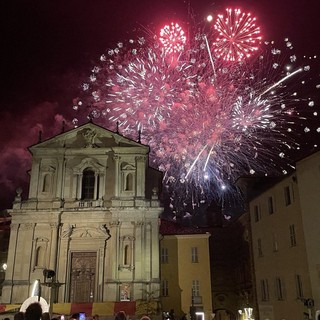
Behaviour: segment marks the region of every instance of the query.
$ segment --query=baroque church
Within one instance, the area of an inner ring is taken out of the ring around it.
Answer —
[[[58,284],[51,302],[66,303],[79,302],[132,301],[145,298],[148,292],[160,292],[159,235],[159,218],[163,209],[158,198],[161,185],[161,173],[148,165],[149,147],[89,122],[79,127],[60,134],[29,147],[32,158],[32,167],[30,173],[29,195],[25,201],[21,197],[21,190],[17,190],[13,207],[9,212],[12,217],[6,276],[3,284],[2,303],[20,303],[30,296],[34,280],[45,282],[44,270],[51,270],[55,272],[54,281]],[[41,295],[49,301],[50,291],[48,286],[43,286]]]

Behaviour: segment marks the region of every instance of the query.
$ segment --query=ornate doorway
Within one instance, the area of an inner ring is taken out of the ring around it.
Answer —
[[[95,279],[96,267],[96,252],[73,252],[71,256],[71,279],[70,302],[93,302],[94,300]]]

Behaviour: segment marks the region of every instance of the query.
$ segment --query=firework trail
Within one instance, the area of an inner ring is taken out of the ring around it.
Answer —
[[[91,116],[112,129],[117,122],[121,133],[135,139],[141,131],[141,141],[151,147],[151,164],[164,172],[164,185],[170,200],[170,206],[176,214],[198,208],[203,204],[225,195],[227,190],[234,190],[233,184],[238,177],[251,174],[267,175],[286,172],[292,168],[290,153],[300,147],[297,137],[299,131],[306,135],[310,130],[305,121],[307,112],[316,105],[311,99],[299,97],[299,90],[303,83],[299,81],[311,68],[295,55],[291,42],[287,38],[283,43],[283,48],[279,49],[273,42],[264,42],[257,45],[259,28],[255,26],[251,17],[236,10],[227,12],[238,17],[233,20],[239,34],[236,47],[231,48],[231,43],[222,45],[217,39],[215,31],[208,35],[198,29],[187,40],[179,24],[164,27],[159,35],[119,43],[100,57],[100,62],[92,70],[91,76],[82,86],[83,96],[74,100],[74,109],[88,114],[88,105]],[[220,15],[214,27],[220,35],[225,22]],[[232,29],[229,24],[225,32]]]

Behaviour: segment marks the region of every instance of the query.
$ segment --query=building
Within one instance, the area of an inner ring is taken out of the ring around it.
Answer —
[[[273,184],[266,180],[265,188],[249,200],[249,208],[251,224],[254,267],[254,273],[258,302],[257,319],[261,320],[314,318],[316,311],[320,309],[320,233],[318,229],[320,222],[320,204],[319,200],[320,188],[320,151],[297,162],[295,171],[281,180],[277,179]],[[260,186],[264,184],[260,182]]]
[[[193,312],[203,312],[206,319],[213,319],[212,306],[211,283],[210,260],[209,240],[210,234],[204,230],[192,227],[184,226],[171,221],[162,220],[160,230],[161,237],[160,244],[161,280],[161,305],[164,312],[174,311],[175,316],[179,319],[185,314],[193,316]]]
[[[161,185],[161,176],[160,172],[148,166],[149,147],[98,126],[91,122],[75,129],[62,133],[28,148],[32,155],[32,166],[28,199],[22,201],[21,194],[22,190],[18,190],[12,209],[8,211],[12,217],[7,270],[2,292],[2,304],[22,303],[30,294],[33,283],[37,278],[43,282],[54,282],[57,288],[55,292],[46,286],[42,286],[42,296],[57,303],[78,303],[116,301],[130,302],[145,299],[148,292],[159,292],[160,286],[159,253],[159,217],[162,211],[158,198],[158,192]]]
[[[11,218],[7,213],[6,211],[2,211],[1,213],[0,211],[0,296],[1,298],[2,290],[2,286],[5,279],[5,274],[7,267],[7,261],[8,249],[10,233],[10,228]]]

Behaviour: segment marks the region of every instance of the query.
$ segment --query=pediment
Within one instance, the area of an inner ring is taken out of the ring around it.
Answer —
[[[82,238],[103,238],[107,241],[110,237],[109,229],[108,231],[107,229],[102,227],[98,228],[86,227],[76,227],[78,228],[74,228],[72,233],[70,236],[71,239]]]
[[[66,225],[62,232],[61,237],[62,238],[69,238],[73,239],[82,238],[102,238],[106,240],[107,240],[111,237],[109,229],[104,225],[96,226],[97,227],[89,226],[83,226],[77,227],[74,225]]]
[[[145,149],[145,153],[149,151],[149,147],[140,143],[130,139],[90,122],[77,128],[71,130],[57,135],[51,138],[39,143],[28,148],[32,153],[37,150],[41,149],[62,148],[64,149],[69,148],[82,149],[117,148],[121,147],[126,148],[130,148],[134,147],[137,148]]]

